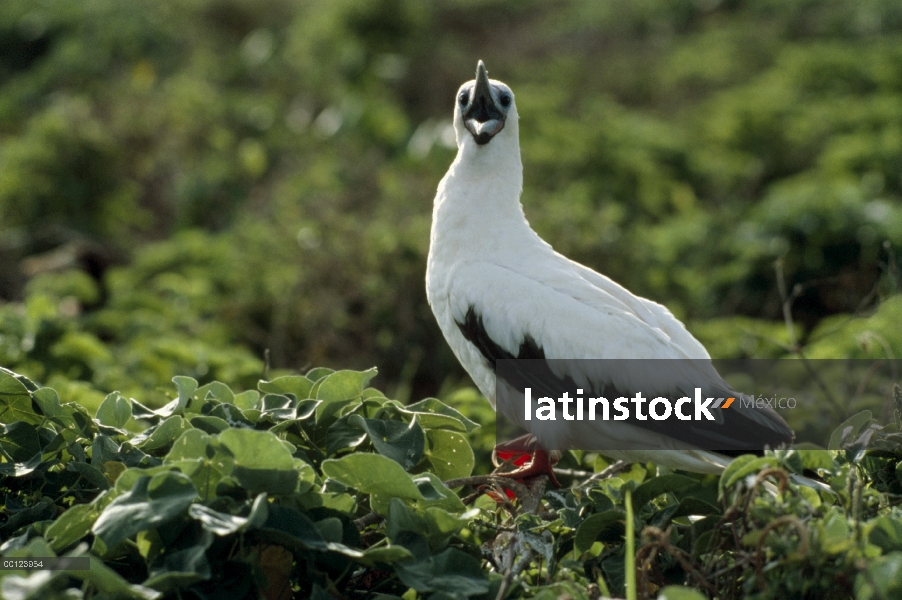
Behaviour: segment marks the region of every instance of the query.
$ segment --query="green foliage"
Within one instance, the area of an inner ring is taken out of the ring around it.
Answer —
[[[894,2],[591,2],[451,1],[435,4],[411,0],[286,2],[282,0],[198,1],[177,10],[157,0],[126,11],[114,0],[86,3],[7,1],[0,18],[0,297],[15,304],[1,307],[0,361],[58,388],[80,386],[81,401],[96,406],[106,390],[162,389],[175,374],[253,384],[267,350],[273,368],[332,363],[355,368],[376,364],[398,399],[434,395],[445,383],[454,388],[462,375],[426,308],[423,284],[432,196],[452,157],[447,128],[453,92],[483,57],[493,74],[514,86],[521,118],[526,210],[531,222],[558,250],[604,272],[634,291],[663,302],[703,332],[710,320],[721,325],[713,349],[718,357],[777,355],[782,351],[743,332],[771,335],[783,313],[772,262],[782,258],[787,291],[802,285],[791,306],[803,342],[825,317],[873,308],[899,290],[898,250],[902,244],[902,125],[897,108],[902,100],[902,18]],[[513,46],[483,43],[497,32],[498,23]],[[242,356],[222,354],[234,343],[250,349]],[[891,347],[900,336],[884,331]]]
[[[366,385],[375,373],[314,369],[308,377],[290,376],[260,382],[260,390],[237,393],[218,381],[204,386],[187,377],[177,377],[178,397],[157,411],[113,392],[101,403],[93,420],[77,403],[62,403],[53,388],[40,388],[13,372],[0,370],[0,404],[3,424],[0,486],[6,499],[3,524],[5,556],[89,555],[107,562],[121,588],[146,598],[190,588],[200,595],[222,593],[229,588],[277,590],[278,565],[265,558],[271,544],[282,549],[281,563],[287,567],[278,585],[290,585],[307,595],[317,589],[369,589],[356,569],[371,568],[385,593],[410,587],[428,592],[444,580],[462,598],[488,591],[488,581],[477,560],[449,543],[473,515],[428,469],[433,456],[444,456],[447,439],[434,434],[469,430],[474,424],[434,398],[405,408]],[[57,573],[39,580],[19,578],[20,573],[4,572],[3,589],[23,589],[26,597],[50,597],[64,588],[72,573]],[[352,520],[373,509],[386,519],[386,526],[364,543]],[[358,434],[333,450],[333,432],[341,426]],[[458,466],[457,476],[469,476],[473,459]],[[237,567],[236,577],[210,576]],[[321,574],[311,579],[304,575],[312,570]],[[246,546],[236,553],[232,541]]]
[[[157,410],[113,392],[93,413],[12,371],[0,369],[0,489],[5,500],[0,515],[3,557],[90,556],[91,571],[0,571],[0,588],[5,596],[27,599],[112,596],[140,598],[211,597],[233,594],[269,597],[377,594],[381,597],[544,598],[564,593],[585,599],[606,595],[659,599],[740,598],[889,598],[898,593],[902,530],[897,498],[902,492],[902,439],[895,426],[880,427],[864,412],[837,428],[828,451],[787,451],[735,458],[721,477],[663,472],[650,465],[614,466],[594,454],[574,453],[569,488],[546,490],[542,478],[528,485],[485,477],[467,478],[475,465],[466,435],[479,431],[473,421],[435,398],[404,406],[367,386],[375,371],[317,370],[258,382],[257,390],[238,392],[217,381],[202,386],[190,377],[175,377],[176,396]],[[797,477],[804,468],[818,473],[828,485],[805,483]],[[457,493],[442,483],[456,478]],[[496,484],[516,491],[508,498]],[[590,477],[604,469],[608,478]]]
[[[569,453],[561,465],[579,474],[571,487],[508,500],[501,489],[447,488],[440,482],[488,471],[494,438],[492,407],[472,388],[459,389],[462,373],[436,328],[422,289],[432,196],[454,153],[447,128],[453,93],[481,58],[517,92],[525,172],[524,205],[531,222],[556,249],[669,306],[716,357],[897,357],[902,351],[898,255],[902,239],[902,10],[897,2],[518,1],[198,0],[189,4],[7,0],[0,11],[0,360],[0,377],[0,535],[3,555],[90,554],[92,570],[49,573],[2,572],[2,594],[13,597],[155,597],[279,594],[290,587],[301,597],[533,597],[626,596],[697,600],[703,596],[766,598],[891,598],[899,595],[902,474],[897,425],[880,428],[866,412],[852,416],[831,438],[831,450],[739,457],[721,478],[666,472],[644,464],[584,486],[580,481],[612,465],[595,454]],[[785,479],[813,469],[832,487],[833,495]],[[633,527],[637,583],[626,585],[626,532]],[[317,364],[381,372],[313,369],[303,377],[282,369]]]

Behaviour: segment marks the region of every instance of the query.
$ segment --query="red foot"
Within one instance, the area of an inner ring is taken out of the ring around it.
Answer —
[[[495,473],[496,475],[517,480],[522,480],[534,478],[543,475],[547,475],[554,486],[560,488],[561,486],[554,473],[548,453],[543,448],[536,447],[532,452],[531,457],[532,459],[527,466],[524,457],[529,456],[525,454],[516,458],[513,463],[520,468],[510,472]],[[501,458],[506,458],[505,453],[499,452],[498,455]]]

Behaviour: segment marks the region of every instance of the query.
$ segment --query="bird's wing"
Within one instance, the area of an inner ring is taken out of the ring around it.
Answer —
[[[576,272],[584,279],[594,287],[598,289],[628,305],[635,314],[652,327],[657,327],[663,332],[680,348],[680,352],[687,358],[709,359],[710,357],[706,349],[698,340],[689,333],[684,324],[680,321],[664,306],[651,300],[635,295],[609,278],[585,266],[562,257],[570,262]]]
[[[569,264],[530,264],[529,275],[489,262],[472,262],[457,265],[451,275],[448,290],[451,315],[466,340],[473,345],[491,368],[502,358],[587,359],[620,359],[616,361],[555,361],[549,365],[557,378],[606,397],[632,396],[637,390],[674,399],[691,395],[696,386],[702,385],[706,396],[736,395],[716,372],[707,359],[685,360],[688,356],[698,358],[698,352],[688,351],[662,327],[653,325],[632,307],[637,297],[619,297],[596,285]],[[774,411],[744,409],[720,411],[720,423],[691,421],[684,427],[675,428],[660,421],[630,421],[653,435],[671,436],[701,447],[726,450],[779,445],[792,441],[792,432]],[[661,307],[670,320],[683,327],[671,314]],[[646,304],[639,304],[645,311],[652,311]]]

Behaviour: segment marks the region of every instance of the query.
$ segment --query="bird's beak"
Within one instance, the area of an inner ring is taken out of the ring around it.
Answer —
[[[464,116],[464,123],[478,145],[485,145],[499,132],[503,129],[505,122],[505,114],[498,106],[492,91],[484,63],[480,60],[477,67],[476,82],[472,95],[471,103]]]

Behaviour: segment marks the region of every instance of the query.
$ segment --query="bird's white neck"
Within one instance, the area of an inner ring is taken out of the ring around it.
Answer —
[[[516,131],[501,133],[488,144],[479,147],[470,139],[460,145],[457,156],[439,185],[433,212],[432,245],[449,243],[457,250],[476,250],[472,246],[494,245],[503,232],[508,236],[517,230],[528,236],[532,232],[525,218],[520,200],[522,185],[522,167]]]

